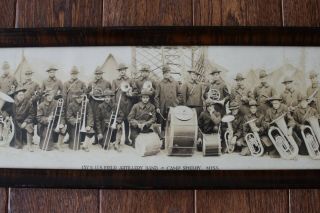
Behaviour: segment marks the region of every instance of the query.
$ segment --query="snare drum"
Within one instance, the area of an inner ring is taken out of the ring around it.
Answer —
[[[203,134],[203,140],[202,138],[203,143],[202,152],[203,152],[203,156],[220,156],[221,154],[221,141],[220,134],[216,134],[218,133],[214,134]]]
[[[168,155],[173,156],[191,156],[194,151],[198,133],[198,128],[197,115],[196,110],[185,106],[179,106],[175,107],[171,107],[169,111],[168,116],[165,133],[166,148],[168,152]]]

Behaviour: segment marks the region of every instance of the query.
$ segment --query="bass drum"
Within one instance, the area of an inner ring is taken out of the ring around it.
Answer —
[[[220,134],[203,134],[203,140],[202,138],[203,143],[202,152],[203,152],[203,156],[220,156],[221,154],[221,141]]]
[[[190,156],[193,154],[198,134],[198,130],[197,115],[196,110],[185,106],[179,106],[175,107],[170,107],[170,108],[166,125],[165,135],[166,147],[169,156]]]
[[[4,126],[3,127],[2,138],[0,140],[0,146],[3,147],[8,147],[11,142],[14,136],[15,129],[13,121],[11,117],[8,119],[4,120],[3,121],[1,117],[0,120],[0,125]]]

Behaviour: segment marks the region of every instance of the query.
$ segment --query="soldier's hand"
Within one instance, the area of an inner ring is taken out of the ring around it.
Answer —
[[[157,113],[160,113],[160,109],[158,107],[156,110]]]
[[[257,127],[253,127],[252,131],[255,132],[259,132],[261,130]]]
[[[53,120],[53,116],[51,114],[48,118],[48,120],[49,122]]]
[[[121,129],[122,127],[122,125],[121,124],[117,124],[117,129]]]
[[[27,124],[28,123],[24,122],[21,124],[21,128],[25,128]]]
[[[231,144],[234,145],[235,145],[237,140],[237,136],[234,136],[231,140]]]
[[[59,127],[59,129],[62,129],[64,126],[64,124],[60,124]]]
[[[103,135],[102,134],[98,134],[97,138],[98,136],[98,140],[99,140],[103,139]]]
[[[303,130],[304,130],[305,126],[306,125],[300,125],[300,129]]]
[[[86,130],[88,133],[91,129],[91,127],[89,126],[88,127],[87,125]]]

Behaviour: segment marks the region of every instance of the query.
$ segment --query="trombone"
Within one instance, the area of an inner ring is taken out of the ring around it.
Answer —
[[[64,109],[62,109],[64,101],[62,98],[58,99],[57,104],[53,113],[52,111],[50,115],[51,119],[49,121],[47,129],[44,140],[42,148],[42,151],[46,151],[48,148],[50,139],[52,134],[52,129],[53,131],[55,117],[58,115],[58,109],[60,109],[59,114],[58,121],[55,129],[54,130],[55,132],[59,132],[59,126],[61,121],[62,111]]]
[[[81,103],[81,107],[80,112],[81,113],[77,112],[76,119],[75,130],[74,135],[73,150],[78,150],[78,149],[80,142],[81,133],[86,133],[86,121],[87,105],[88,99],[86,95],[83,95],[83,99]]]

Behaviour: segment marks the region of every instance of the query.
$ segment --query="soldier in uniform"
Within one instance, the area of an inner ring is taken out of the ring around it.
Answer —
[[[147,65],[143,65],[140,70],[141,74],[141,75],[136,81],[136,86],[139,94],[141,94],[142,89],[147,86],[151,86],[152,97],[151,95],[150,97],[150,102],[153,104],[155,104],[155,102],[154,98],[155,92],[157,88],[157,83],[149,77],[151,71],[149,66]]]
[[[116,103],[118,103],[121,93],[120,108],[124,115],[123,116],[125,139],[125,144],[130,146],[131,145],[132,145],[129,140],[129,125],[128,116],[132,108],[135,97],[136,99],[137,93],[137,89],[134,82],[126,75],[128,67],[124,64],[120,63],[117,69],[119,72],[119,77],[112,82],[112,89],[115,93],[115,97]],[[127,86],[132,87],[127,91],[122,91],[121,86],[123,84],[127,84]]]
[[[233,100],[234,100],[240,104],[240,109],[241,113],[246,114],[249,112],[249,108],[248,106],[249,100],[253,99],[253,93],[248,89],[244,86],[244,79],[245,79],[241,73],[238,73],[236,76],[235,80],[236,82],[236,86],[231,90],[230,99]]]
[[[150,97],[152,94],[152,92],[147,90],[148,89],[145,89],[141,91],[141,101],[133,106],[131,111],[129,115],[128,114],[128,119],[131,127],[130,138],[131,139],[133,148],[135,148],[135,141],[137,137],[140,133],[146,133],[153,132],[153,124],[154,124],[156,120],[156,116],[155,107],[154,105],[150,103]]]
[[[274,89],[267,83],[267,78],[268,76],[265,70],[261,70],[259,74],[260,84],[255,88],[253,93],[254,93],[255,100],[257,101],[259,107],[258,108],[259,111],[264,112],[269,108],[269,107],[266,102],[268,98],[273,97],[276,93]]]
[[[45,71],[48,72],[48,78],[42,82],[41,90],[42,92],[47,91],[51,91],[55,94],[53,95],[59,95],[63,94],[63,84],[61,80],[57,79],[56,75],[56,71],[58,70],[55,66],[51,65],[53,66],[49,66],[49,68]]]
[[[295,126],[295,123],[293,118],[290,114],[288,108],[285,104],[281,103],[282,99],[280,96],[276,95],[275,96],[268,98],[266,102],[271,103],[272,107],[269,107],[266,112],[264,120],[264,125],[267,130],[269,130],[271,124],[270,123],[280,116],[283,116],[281,115],[285,114],[285,120],[288,128],[291,129]],[[276,149],[275,150],[273,145],[268,151],[269,151],[269,155],[272,157],[278,158],[280,157],[279,154]],[[292,134],[292,131],[290,129],[289,134],[293,135]]]
[[[204,111],[202,111],[198,119],[198,123],[201,133],[205,134],[209,134],[218,133],[220,124],[221,124],[221,114],[217,111],[215,109],[215,104],[212,100],[208,100],[205,102],[206,106],[206,107]]]
[[[11,143],[10,145],[18,149],[22,149],[25,143],[26,144],[29,151],[33,152],[32,144],[33,142],[34,126],[34,122],[33,124],[36,114],[36,110],[33,106],[32,100],[27,96],[25,96],[26,89],[22,88],[17,88],[15,92],[12,95],[15,101],[13,105],[12,111],[13,113],[13,120],[15,128],[15,134],[14,139]]]
[[[218,103],[216,106],[216,110],[219,111],[223,116],[225,113],[225,109],[224,104],[228,102],[230,98],[230,94],[226,85],[226,84],[220,75],[221,71],[216,69],[214,69],[210,72],[209,79],[209,84],[206,88],[203,95],[204,100],[207,100],[208,98],[212,98],[212,94],[218,94],[219,98],[219,100],[214,100],[217,101],[223,101],[223,103]]]
[[[198,78],[200,74],[196,71],[192,69],[188,70],[189,74],[190,72],[191,79],[190,81],[183,84],[181,89],[182,91],[183,101],[186,106],[191,107],[196,109],[197,113],[198,117],[203,108],[203,103],[202,94],[203,96],[202,88],[203,88],[201,83],[198,80]]]
[[[30,99],[32,99],[33,104],[36,109],[37,107],[37,102],[39,101],[40,95],[40,88],[39,84],[32,79],[33,76],[32,76],[34,72],[32,71],[30,67],[28,67],[25,73],[25,80],[22,84],[22,87],[26,89],[25,96]]]
[[[66,119],[69,128],[69,133],[70,135],[69,140],[70,140],[69,144],[69,148],[73,150],[77,150],[80,149],[80,143],[84,142],[83,143],[82,149],[87,152],[89,151],[88,146],[88,145],[85,140],[87,135],[88,139],[93,137],[93,131],[92,133],[94,123],[93,116],[92,108],[89,105],[88,101],[84,102],[85,101],[84,97],[85,93],[81,91],[73,92],[72,99],[70,97],[70,103],[67,110]],[[87,132],[80,132],[80,131],[84,121],[85,123],[85,131]],[[85,105],[86,103],[86,111],[81,107],[85,107],[84,103]],[[85,115],[82,113],[86,113]],[[76,136],[75,138],[75,134],[77,134]],[[85,118],[85,120],[82,119]],[[77,130],[76,128],[77,125]]]
[[[0,91],[6,94],[12,94],[15,90],[18,85],[18,83],[15,77],[11,75],[10,70],[10,66],[8,62],[6,61],[5,60],[2,67],[3,73],[0,77]]]
[[[88,96],[90,101],[90,105],[92,109],[93,113],[93,119],[96,120],[97,111],[98,109],[98,105],[104,101],[104,98],[102,98],[104,90],[111,89],[111,83],[103,78],[103,72],[99,66],[95,69],[94,74],[94,80],[89,83],[88,85],[87,92],[89,96]],[[98,142],[96,124],[94,124],[95,140],[94,145],[99,143]]]
[[[44,91],[43,95],[45,100],[38,106],[37,113],[37,117],[38,125],[40,125],[40,141],[39,145],[40,149],[49,151],[54,148],[54,144],[56,141],[58,150],[62,150],[62,146],[64,137],[66,133],[65,117],[63,107],[63,105],[59,107],[55,117],[54,113],[57,106],[58,101],[56,99],[63,97],[60,95],[55,97],[56,91],[54,90],[52,91]],[[53,126],[52,131],[47,134],[48,126],[53,121]],[[48,145],[44,144],[44,141],[47,135]],[[59,125],[58,123],[60,112],[62,110]]]
[[[110,145],[114,147],[115,150],[120,151],[120,147],[122,131],[122,127],[121,123],[123,122],[123,115],[124,115],[120,107],[118,110],[118,112],[115,123],[114,121],[117,109],[117,105],[114,101],[114,92],[108,89],[104,91],[105,101],[98,106],[97,115],[95,118],[95,122],[97,127],[98,139],[102,147],[102,148],[106,149],[107,147],[110,148]],[[109,147],[108,146],[107,142],[110,142]],[[115,126],[112,124],[116,124]]]
[[[168,65],[164,65],[162,69],[163,74],[163,78],[159,84],[156,93],[156,112],[160,114],[162,118],[161,121],[161,131],[162,147],[160,148],[164,149],[164,146],[165,142],[163,138],[164,138],[164,132],[169,109],[170,107],[174,107],[178,105],[178,97],[180,93],[178,81],[177,83],[171,76],[171,70],[169,66]]]
[[[283,101],[284,104],[288,107],[289,107],[289,110],[293,110],[295,106],[297,106],[299,102],[297,101],[300,99],[301,99],[302,94],[293,87],[293,81],[291,78],[287,77],[281,82],[285,85],[285,89],[282,94],[281,97]]]
[[[260,112],[259,113],[257,109],[258,105],[255,100],[250,100],[248,104],[249,106],[249,113],[244,116],[244,122],[245,120],[244,128],[243,126],[244,136],[250,133],[254,132],[258,133],[259,136],[262,143],[264,147],[265,152],[266,152],[271,149],[272,145],[272,143],[268,136],[267,129],[266,130],[263,120],[264,122],[264,114]],[[250,155],[250,151],[246,144],[245,144],[242,149],[241,155],[245,156]],[[252,120],[256,120],[254,121],[256,129],[251,129],[249,125],[245,122],[247,122]]]
[[[308,154],[306,146],[304,142],[303,143],[303,138],[301,132],[305,127],[305,126],[307,123],[307,119],[313,116],[317,118],[319,118],[319,115],[316,109],[311,107],[310,107],[306,96],[300,96],[299,99],[300,104],[297,107],[293,112],[293,117],[296,123],[295,122],[296,125],[294,129],[294,133],[295,133],[297,138],[295,138],[298,143],[299,144],[300,144],[299,150],[299,154],[303,155],[307,155]]]
[[[232,126],[233,136],[229,142],[230,144],[235,146],[235,151],[242,151],[242,148],[246,146],[244,139],[243,130],[244,120],[244,116],[240,111],[240,105],[239,103],[235,101],[231,101],[229,107],[230,112],[231,110],[231,115],[235,116],[234,117],[234,120],[231,122]],[[224,132],[228,129],[224,126],[223,128]]]
[[[310,106],[316,109],[319,114],[320,114],[320,90],[319,92],[320,86],[319,88],[318,74],[315,72],[310,72],[309,77],[311,81],[311,85],[307,90],[307,97],[311,98],[314,101],[312,101]]]

